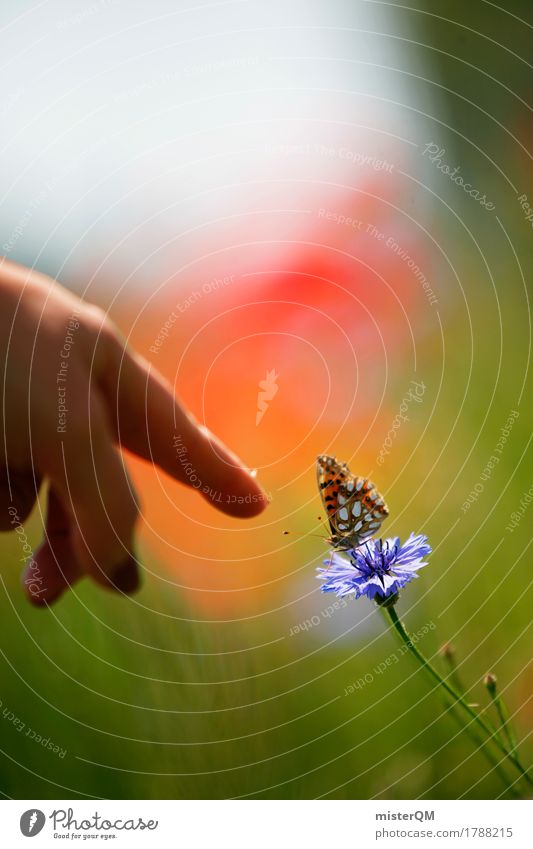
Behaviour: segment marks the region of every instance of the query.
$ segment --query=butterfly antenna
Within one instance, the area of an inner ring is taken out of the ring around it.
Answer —
[[[321,516],[317,516],[317,520],[323,525],[324,529],[328,535],[328,536],[324,538],[329,541],[330,540],[330,536],[331,530],[328,524],[326,519]]]
[[[298,534],[298,538],[313,537],[318,538],[322,540],[326,539],[327,540],[330,538],[326,537],[316,534]],[[295,536],[297,535],[293,532],[287,530],[283,531],[283,535],[291,535]]]

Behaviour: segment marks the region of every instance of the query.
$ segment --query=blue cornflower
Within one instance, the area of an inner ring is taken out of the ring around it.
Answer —
[[[324,582],[321,588],[323,592],[333,592],[342,597],[351,593],[357,598],[364,595],[381,603],[387,599],[394,604],[392,597],[396,595],[400,589],[417,576],[416,571],[426,565],[423,558],[432,551],[425,535],[416,535],[412,533],[405,544],[401,545],[398,537],[386,539],[369,540],[357,548],[345,552],[333,551],[324,564],[330,568],[318,568],[318,578]]]

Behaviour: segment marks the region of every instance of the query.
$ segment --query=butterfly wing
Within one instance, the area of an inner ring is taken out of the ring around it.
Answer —
[[[350,482],[339,487],[338,498],[338,507],[331,519],[331,523],[336,529],[338,540],[338,547],[348,548],[357,547],[366,539],[376,534],[384,520],[388,515],[388,508],[373,483],[368,479],[356,476]]]
[[[369,537],[375,534],[388,514],[388,509],[382,497],[372,482],[365,478],[353,475],[346,464],[339,463],[335,458],[321,454],[317,459],[317,479],[320,492],[331,530],[331,542],[334,548],[345,549],[354,548],[360,545]]]

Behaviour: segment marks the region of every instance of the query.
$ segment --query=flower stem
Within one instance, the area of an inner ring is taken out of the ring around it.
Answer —
[[[518,760],[518,754],[516,753],[517,745],[517,739],[509,717],[509,713],[505,704],[498,692],[496,675],[489,673],[484,677],[484,683],[487,689],[489,696],[497,714],[501,727],[512,752],[516,754]]]
[[[509,743],[511,751],[515,754],[517,746],[517,741],[509,719],[507,708],[505,706],[501,697],[498,697],[493,700],[502,727]]]
[[[484,756],[494,771],[499,777],[509,793],[513,798],[518,799],[522,796],[515,787],[513,782],[506,774],[501,763],[498,759],[499,756],[490,749],[487,740],[481,738],[473,728],[469,724],[465,726],[461,716],[454,705],[445,700],[445,705],[449,714],[458,725],[460,729],[466,733],[476,747]]]
[[[457,709],[457,705],[452,703],[445,696],[444,703],[449,715],[469,737],[477,749],[481,752],[507,789],[508,793],[514,798],[519,799],[521,795],[507,775],[501,763],[498,759],[500,755],[493,752],[487,741],[479,735],[475,727],[470,724],[464,725],[462,718]],[[449,669],[449,679],[455,690],[464,696],[465,689],[458,670],[455,653],[451,645],[446,644],[441,651],[443,657]]]
[[[521,774],[528,783],[533,787],[533,780],[514,754],[508,750],[494,730],[475,712],[461,695],[455,691],[416,647],[400,620],[394,606],[383,608],[389,617],[394,628],[399,635],[402,641],[431,677],[444,688],[457,704],[461,706],[474,722],[480,727],[493,743],[509,760]]]

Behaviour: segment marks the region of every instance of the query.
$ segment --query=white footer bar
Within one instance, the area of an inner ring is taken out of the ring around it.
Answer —
[[[142,800],[92,801],[0,801],[0,845],[4,847],[80,845],[128,847],[189,847],[196,849],[283,849],[287,847],[336,849],[376,847],[445,847],[454,845],[496,847],[504,849],[529,849],[533,846],[532,801],[366,801],[362,800],[326,801],[182,801]]]

